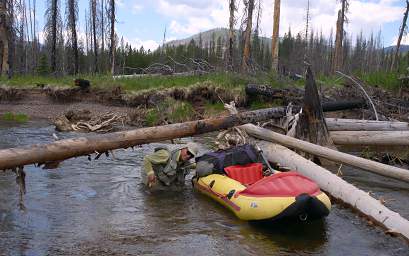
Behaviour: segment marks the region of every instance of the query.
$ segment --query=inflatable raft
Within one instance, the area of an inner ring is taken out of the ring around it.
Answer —
[[[321,191],[317,184],[308,178],[294,171],[284,172],[277,172],[268,176],[263,176],[263,164],[258,162],[241,165],[227,166],[222,173],[216,174],[211,174],[204,177],[197,177],[193,179],[193,186],[202,193],[212,198],[229,209],[239,218],[243,220],[277,220],[283,218],[297,218],[301,220],[314,219],[321,218],[328,215],[331,207],[331,202],[327,195]]]

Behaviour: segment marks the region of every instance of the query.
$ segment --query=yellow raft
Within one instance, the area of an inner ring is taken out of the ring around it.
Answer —
[[[283,218],[298,218],[302,220],[321,218],[328,215],[331,207],[331,202],[327,195],[319,189],[315,182],[295,172],[278,172],[270,176],[262,177],[251,185],[245,186],[241,182],[225,175],[217,174],[212,174],[205,177],[198,178],[194,178],[193,183],[195,188],[201,192],[217,201],[232,211],[239,219],[246,220],[275,220]]]

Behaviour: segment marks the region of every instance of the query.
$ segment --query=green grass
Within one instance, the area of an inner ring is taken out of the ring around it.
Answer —
[[[3,114],[2,119],[5,121],[9,121],[22,122],[20,123],[27,122],[29,119],[30,118],[26,115],[22,113],[17,113],[7,112]]]
[[[209,102],[205,104],[204,109],[204,116],[208,118],[214,116],[215,116],[225,111],[224,104],[220,102],[216,103],[211,103]]]
[[[188,102],[181,101],[177,101],[171,108],[174,110],[169,113],[168,118],[172,123],[176,123],[183,122],[190,120],[194,117],[195,113],[195,111],[192,105]]]
[[[74,80],[79,77],[91,81],[91,86],[96,87],[106,87],[121,86],[124,90],[135,91],[151,89],[160,89],[176,87],[187,87],[202,82],[209,81],[221,87],[228,88],[244,88],[245,85],[249,83],[267,83],[268,81],[267,76],[255,76],[251,77],[243,75],[223,72],[204,75],[186,76],[149,76],[138,78],[122,78],[114,79],[108,75],[80,75],[76,77],[72,76],[55,77],[47,76],[15,76],[11,79],[0,78],[0,84],[18,87],[31,87],[40,84],[52,86],[74,86]]]
[[[389,90],[398,90],[401,85],[401,83],[399,79],[398,81],[399,76],[398,73],[384,72],[376,72],[372,73],[359,75],[357,76],[361,79],[366,83],[372,86],[376,86]]]
[[[109,75],[80,75],[76,77],[72,76],[55,77],[49,76],[15,76],[11,79],[0,78],[0,84],[16,87],[32,87],[39,84],[53,86],[66,86],[73,87],[75,78],[80,77],[91,81],[91,87],[108,88],[116,86],[120,86],[127,91],[138,91],[154,89],[163,89],[177,87],[187,87],[205,82],[209,82],[221,88],[243,90],[244,86],[249,83],[266,84],[276,88],[281,88],[293,85],[300,87],[304,87],[305,83],[304,79],[294,81],[284,77],[280,77],[272,73],[262,73],[251,76],[225,72],[221,72],[204,75],[188,76],[154,76],[114,79]],[[371,86],[378,86],[388,90],[396,90],[400,88],[399,73],[377,72],[368,74],[354,74]],[[317,75],[316,80],[318,85],[331,87],[336,86],[342,86],[344,80],[337,75],[329,76]]]
[[[169,123],[178,123],[183,122],[194,119],[196,113],[193,106],[188,102],[175,100],[170,98],[160,104],[155,108],[149,110],[145,117],[145,123],[149,126],[153,126],[162,124],[165,120]]]

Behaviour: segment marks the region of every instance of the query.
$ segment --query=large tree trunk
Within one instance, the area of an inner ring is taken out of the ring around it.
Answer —
[[[279,33],[280,13],[280,0],[275,0],[274,3],[274,19],[272,41],[272,68],[273,71],[278,72],[278,62],[279,42]]]
[[[235,37],[234,30],[234,25],[235,21],[234,16],[236,8],[235,4],[235,0],[229,0],[229,10],[230,14],[229,23],[229,54],[228,65],[230,70],[233,70],[233,59],[234,41],[234,35]]]
[[[0,150],[0,170],[37,163],[43,163],[51,161],[61,161],[72,157],[86,155],[96,152],[104,152],[111,150],[122,148],[126,148],[137,145],[177,138],[190,136],[228,128],[247,123],[256,122],[281,117],[285,111],[284,107],[268,109],[246,112],[231,116],[168,125],[155,127],[145,128],[129,131],[71,139],[61,140],[50,144],[29,146],[24,148],[19,148]]]
[[[395,63],[398,58],[399,51],[401,43],[402,38],[405,30],[408,16],[409,10],[409,1],[407,0],[406,3],[406,11],[405,11],[401,27],[400,26],[400,30],[396,47],[393,57],[390,69],[391,71],[392,72],[393,72],[395,67]]]
[[[409,123],[405,122],[378,121],[370,120],[345,119],[332,118],[325,118],[329,131],[409,131]],[[332,137],[332,132],[331,135]]]
[[[393,178],[399,180],[409,182],[409,170],[407,170],[383,164],[341,152],[317,145],[280,134],[276,133],[272,131],[249,124],[241,126],[250,135],[263,140],[269,141],[283,145],[287,147],[295,149],[332,161],[359,168],[371,172],[384,176]]]
[[[2,58],[1,59],[1,76],[5,76],[8,77],[9,73],[9,32],[10,34],[9,27],[9,23],[7,7],[7,0],[0,0],[0,49]]]
[[[339,177],[325,169],[300,156],[292,151],[282,146],[266,142],[260,142],[259,144],[269,161],[276,162],[295,170],[315,181],[321,189],[327,192],[333,197],[339,200],[373,220],[377,224],[386,229],[387,232],[393,234],[398,235],[409,241],[409,221],[400,216],[398,213],[392,211],[386,207],[379,201],[369,195],[368,192],[363,191],[348,183]]]
[[[242,71],[245,72],[249,71],[250,58],[251,46],[252,21],[254,6],[254,0],[250,0],[248,1],[247,10],[247,16],[246,29],[244,33],[244,47],[243,52],[242,67]]]

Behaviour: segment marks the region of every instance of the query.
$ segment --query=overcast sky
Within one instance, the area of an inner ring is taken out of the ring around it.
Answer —
[[[117,0],[117,34],[136,47],[144,46],[146,48],[154,49],[163,41],[163,33],[166,26],[167,32],[167,40],[181,39],[200,32],[217,27],[228,27],[228,0]],[[350,0],[350,9],[348,15],[349,22],[346,28],[347,32],[355,35],[361,32],[368,36],[372,31],[376,34],[381,30],[384,46],[396,44],[397,36],[405,7],[405,0]],[[311,24],[315,32],[321,31],[326,35],[330,35],[331,29],[335,29],[336,18],[339,4],[336,0],[310,0]],[[287,31],[290,26],[293,33],[305,31],[305,11],[307,4],[307,0],[282,0],[281,12],[280,37]],[[273,0],[262,0],[261,34],[270,38],[272,32]],[[84,20],[85,10],[88,6],[88,0],[79,0],[80,31],[85,31]],[[39,30],[43,28],[43,15],[46,1],[37,1]],[[242,1],[238,1],[240,5],[238,13],[241,17]],[[61,0],[62,4],[61,10],[65,10],[65,0]],[[409,44],[409,35],[403,42]]]

